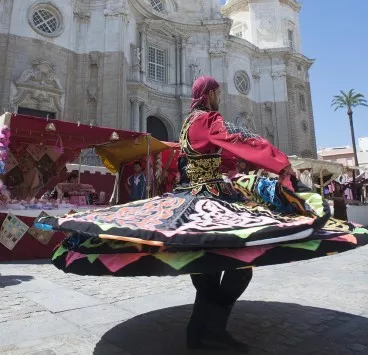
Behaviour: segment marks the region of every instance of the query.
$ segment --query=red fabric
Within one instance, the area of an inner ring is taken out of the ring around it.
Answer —
[[[44,245],[41,243],[31,235],[27,233],[22,237],[20,241],[16,244],[13,250],[8,249],[0,243],[0,262],[4,262],[20,260],[27,260],[48,259],[52,256],[52,252],[59,243],[66,238],[65,233],[56,232],[48,244]],[[35,217],[17,217],[22,221],[30,227],[32,227],[34,223]],[[0,217],[0,226],[7,215],[7,214],[1,212]]]
[[[41,141],[44,146],[55,147],[57,140],[61,138],[62,145],[64,149],[86,149],[100,144],[104,144],[110,142],[111,133],[116,132],[121,140],[133,139],[146,134],[136,132],[124,131],[111,128],[93,126],[64,121],[54,120],[48,120],[41,118],[23,115],[13,114],[10,121],[11,137],[11,142],[18,144],[22,143],[31,144],[40,144]],[[53,123],[57,131],[46,131],[46,124]]]
[[[203,76],[196,79],[196,80],[193,85],[192,90],[192,98],[191,111],[192,111],[196,108],[201,105],[205,105],[208,98],[208,95],[210,91],[212,91],[216,90],[220,86],[218,82],[213,78],[209,76]]]
[[[236,171],[237,167],[237,157],[232,153],[225,150],[224,149],[221,153],[221,172],[224,173],[230,173]]]
[[[251,138],[245,139],[239,133],[233,134],[228,132],[225,126],[223,117],[217,112],[205,112],[198,117],[193,123],[189,129],[189,139],[191,144],[194,149],[204,154],[209,154],[218,152],[219,148],[222,148],[238,157],[258,166],[270,172],[278,174],[290,164],[287,156],[271,144],[266,139],[260,138]]]

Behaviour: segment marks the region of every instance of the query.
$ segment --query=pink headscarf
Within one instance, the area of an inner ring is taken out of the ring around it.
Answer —
[[[205,105],[210,91],[215,91],[220,86],[218,82],[213,78],[209,76],[202,76],[195,80],[193,84],[192,91],[192,98],[191,111],[192,111],[196,108],[201,105]]]

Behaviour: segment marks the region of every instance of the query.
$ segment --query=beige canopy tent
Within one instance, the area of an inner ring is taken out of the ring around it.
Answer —
[[[326,161],[307,158],[300,158],[292,155],[289,159],[293,167],[301,173],[299,177],[302,182],[306,185],[312,188],[313,187],[320,188],[322,196],[323,194],[323,188],[328,185],[334,180],[340,176],[345,173],[346,169],[343,164]],[[318,185],[312,182],[318,179],[320,182]],[[307,174],[303,173],[306,169],[308,172]],[[326,177],[330,178],[327,180],[323,179]]]

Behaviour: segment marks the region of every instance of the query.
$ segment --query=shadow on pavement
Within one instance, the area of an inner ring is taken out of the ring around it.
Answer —
[[[353,315],[336,311],[285,303],[252,301],[239,301],[234,309],[229,325],[229,329],[238,339],[248,343],[250,347],[249,354],[273,354],[292,355],[299,354],[356,354],[368,353],[368,318]],[[113,328],[105,334],[95,348],[94,355],[108,355],[107,344],[112,344],[124,351],[124,354],[139,355],[172,355],[222,353],[218,351],[187,351],[185,347],[185,328],[190,316],[192,305],[188,305],[159,310],[137,316]],[[239,354],[239,352],[225,351],[228,355]]]
[[[26,282],[32,280],[33,278],[32,276],[18,275],[11,275],[1,276],[0,274],[0,288],[17,285],[23,282]]]

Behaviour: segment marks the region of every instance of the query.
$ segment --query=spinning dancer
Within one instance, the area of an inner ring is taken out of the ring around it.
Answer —
[[[246,350],[246,345],[235,340],[226,330],[227,321],[234,304],[252,279],[252,267],[300,261],[342,252],[368,244],[368,230],[360,226],[330,218],[329,208],[318,194],[299,188],[287,156],[261,137],[249,131],[226,122],[218,112],[220,92],[219,84],[212,77],[199,77],[193,85],[193,98],[191,111],[183,126],[180,138],[182,157],[179,163],[183,182],[174,193],[99,210],[60,217],[43,217],[38,220],[37,227],[49,230],[59,230],[71,233],[56,249],[52,259],[55,266],[67,272],[82,275],[155,276],[190,274],[197,293],[192,316],[187,329],[187,344],[189,348],[234,348]],[[279,180],[238,174],[226,183],[221,174],[221,153],[222,149],[240,159],[280,176]]]

